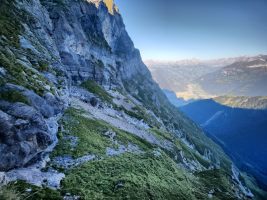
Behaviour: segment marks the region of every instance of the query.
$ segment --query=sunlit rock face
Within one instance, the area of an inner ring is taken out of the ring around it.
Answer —
[[[104,2],[106,5],[110,14],[114,14],[114,7],[115,9],[114,5],[114,1],[112,0],[88,0],[86,1],[91,2],[97,5],[97,8],[99,6],[100,2]]]
[[[114,9],[114,1],[112,0],[104,0],[105,3],[109,11],[109,12],[113,14],[114,10],[113,7]]]

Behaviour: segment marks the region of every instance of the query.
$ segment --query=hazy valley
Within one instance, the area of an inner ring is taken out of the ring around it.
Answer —
[[[170,62],[157,62],[148,61],[147,64],[154,78],[162,88],[170,90],[176,93],[177,96],[186,100],[191,99],[202,99],[219,96],[263,96],[267,95],[267,87],[265,87],[267,78],[267,57],[262,55],[262,56],[249,57],[227,58],[209,61],[193,60]]]

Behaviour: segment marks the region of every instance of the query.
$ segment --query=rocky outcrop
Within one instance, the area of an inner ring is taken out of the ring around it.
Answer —
[[[53,129],[57,129],[57,127],[50,127],[49,119],[60,113],[62,109],[62,106],[58,100],[51,94],[47,94],[42,98],[33,92],[22,87],[10,84],[7,84],[0,89],[1,94],[9,93],[13,95],[15,90],[19,94],[24,95],[27,102],[18,102],[14,103],[6,101],[0,100],[0,142],[1,140],[0,148],[0,157],[1,161],[0,166],[0,170],[6,170],[25,165],[42,152],[55,141],[50,130]]]

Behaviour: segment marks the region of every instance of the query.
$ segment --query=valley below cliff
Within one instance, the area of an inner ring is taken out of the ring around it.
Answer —
[[[266,117],[266,97],[216,97],[218,98],[207,100],[200,100],[182,107],[181,108],[182,111],[202,127],[203,127],[211,138],[223,147],[229,156],[231,156],[235,163],[244,171],[255,176],[262,188],[266,190],[266,170],[267,168],[265,158],[267,154],[266,149]]]

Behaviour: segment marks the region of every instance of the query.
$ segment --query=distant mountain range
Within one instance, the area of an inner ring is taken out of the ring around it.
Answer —
[[[239,167],[245,171],[255,176],[262,187],[267,189],[267,142],[267,97],[219,97],[219,98],[196,101],[185,106],[181,107],[181,109],[184,113],[201,126],[208,133],[210,137],[217,141],[232,158]]]
[[[173,62],[164,62],[148,61],[146,62],[154,78],[162,88],[174,91],[178,97],[186,99],[201,99],[210,98],[223,95],[244,96],[263,96],[267,95],[267,56],[263,55],[252,57],[243,57],[206,61],[192,60],[188,60]]]
[[[263,96],[267,95],[267,56],[260,56],[246,61],[242,61],[236,62],[230,65],[220,69],[216,71],[205,75],[194,82],[200,86],[203,90],[209,94],[218,96],[219,95],[252,96]]]
[[[227,64],[232,64],[233,61],[229,61],[223,60],[219,62],[219,64],[215,61],[202,61],[193,59],[191,60],[187,60],[172,62],[149,61],[146,61],[146,64],[150,70],[154,79],[158,82],[161,88],[167,89],[176,92],[183,92],[187,86],[189,84],[203,75],[213,72],[219,69]]]

